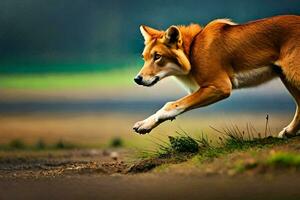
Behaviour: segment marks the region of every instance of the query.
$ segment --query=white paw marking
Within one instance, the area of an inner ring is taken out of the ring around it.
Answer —
[[[287,133],[285,129],[284,129],[278,134],[278,138],[285,138],[283,139],[287,138],[287,134],[286,136]]]
[[[168,111],[166,109],[171,104],[174,102],[169,102],[162,108],[153,115],[142,121],[137,122],[133,127],[133,130],[138,133],[143,134],[149,133],[150,131],[161,123],[167,120],[171,120],[175,119],[176,116],[180,114],[184,111],[182,108],[178,108]]]
[[[284,139],[292,137],[297,135],[297,133],[294,133],[288,130],[290,128],[288,127],[284,128],[278,135],[279,138],[284,138]]]
[[[154,116],[154,115],[142,121],[137,122],[133,127],[133,128],[137,133],[144,134],[149,133],[155,126],[156,128],[157,122]]]

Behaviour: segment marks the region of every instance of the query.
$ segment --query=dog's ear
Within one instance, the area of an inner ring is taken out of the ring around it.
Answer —
[[[158,30],[155,29],[144,25],[141,25],[140,27],[140,31],[144,38],[145,42],[149,41],[153,38],[155,37],[158,38],[161,34],[162,36],[162,31]]]
[[[178,27],[176,26],[172,26],[168,28],[165,33],[164,38],[164,42],[169,45],[175,45],[179,46],[182,45],[182,38],[181,33]]]

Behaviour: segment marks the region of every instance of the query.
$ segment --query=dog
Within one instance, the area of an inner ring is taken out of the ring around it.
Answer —
[[[249,22],[244,24],[237,24],[227,19],[218,19],[208,23],[204,28],[197,24],[193,24],[186,26],[171,26],[165,31],[158,30],[143,25],[139,27],[145,42],[145,47],[142,54],[144,65],[134,80],[137,84],[145,86],[152,86],[166,77],[173,76],[186,87],[188,95],[176,101],[167,103],[153,115],[142,121],[136,122],[133,128],[137,133],[146,134],[161,123],[167,120],[173,120],[176,116],[193,109],[209,105],[229,97],[232,90],[249,87],[254,87],[273,79],[279,77],[298,105],[292,122],[279,133],[279,137],[290,137],[295,136],[300,127],[300,16],[290,15],[281,15]]]

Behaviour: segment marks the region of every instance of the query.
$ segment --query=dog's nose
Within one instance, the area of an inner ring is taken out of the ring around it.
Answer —
[[[143,79],[143,77],[139,75],[135,77],[134,80],[137,84],[141,84]]]

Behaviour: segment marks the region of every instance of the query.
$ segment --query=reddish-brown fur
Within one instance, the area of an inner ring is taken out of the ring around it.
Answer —
[[[141,75],[147,75],[150,70],[156,69],[155,73],[165,70],[163,68],[155,67],[156,63],[154,61],[150,61],[153,55],[153,51],[158,52],[169,59],[168,62],[179,63],[184,73],[174,76],[184,76],[188,79],[194,79],[201,88],[189,95],[174,102],[168,103],[154,118],[158,120],[150,123],[150,119],[145,120],[136,124],[135,129],[138,132],[148,132],[153,128],[163,121],[174,118],[177,115],[192,109],[214,103],[229,96],[232,89],[239,87],[239,84],[244,87],[257,85],[278,75],[295,99],[298,106],[300,106],[300,16],[285,15],[287,16],[279,16],[263,19],[239,25],[233,23],[228,20],[216,20],[211,22],[203,28],[198,25],[193,24],[189,26],[176,26],[180,33],[176,43],[169,44],[166,42],[168,37],[168,31],[159,31],[148,27],[144,27],[145,32],[150,36],[144,39],[146,47],[143,54],[145,58],[145,65],[141,71]],[[294,119],[280,134],[281,137],[295,135],[300,127],[300,112],[298,107]],[[261,80],[256,80],[250,76],[256,76],[261,69]],[[273,70],[274,66],[280,67],[281,71],[279,74]],[[184,57],[188,58],[189,63],[181,64]],[[179,54],[174,54],[181,49],[185,55]],[[147,124],[146,128],[139,128]]]

